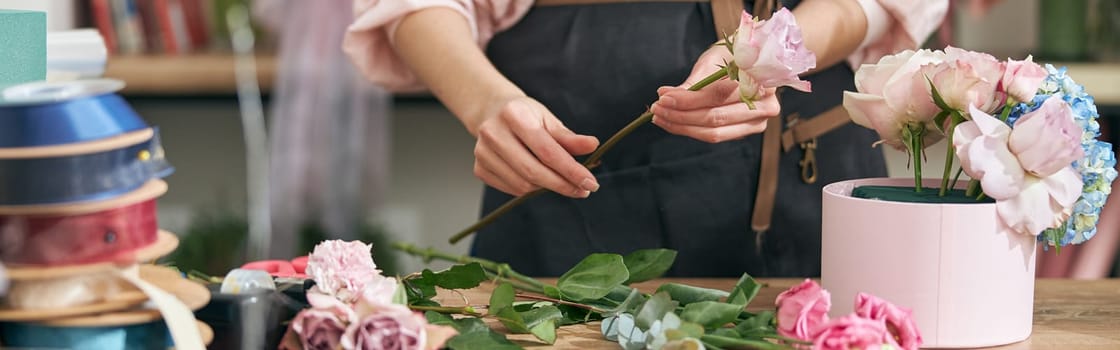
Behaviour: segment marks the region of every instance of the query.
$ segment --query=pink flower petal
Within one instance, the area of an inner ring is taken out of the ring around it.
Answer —
[[[1022,234],[1037,235],[1047,228],[1054,226],[1056,217],[1050,205],[1050,197],[1047,186],[1037,178],[1031,177],[1026,178],[1024,188],[1016,196],[996,201],[997,213],[1006,226],[1015,232]]]

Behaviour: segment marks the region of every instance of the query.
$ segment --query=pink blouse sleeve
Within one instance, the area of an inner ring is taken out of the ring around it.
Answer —
[[[532,0],[354,0],[353,7],[355,19],[347,30],[343,43],[343,49],[366,78],[390,91],[399,92],[417,92],[426,89],[422,83],[405,63],[401,60],[392,47],[393,34],[401,19],[412,12],[426,8],[441,6],[450,8],[460,13],[468,20],[474,37],[480,47],[485,47],[494,34],[515,24],[528,10],[532,4]]]
[[[848,59],[848,63],[854,68],[858,68],[861,64],[877,62],[881,57],[905,50],[918,48],[933,31],[940,26],[946,15],[949,4],[949,0],[858,0],[867,17],[868,25],[867,35],[859,47]]]

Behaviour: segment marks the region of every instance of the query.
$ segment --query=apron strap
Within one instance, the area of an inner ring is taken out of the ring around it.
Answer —
[[[780,115],[776,120],[772,119],[768,120],[766,128],[762,136],[762,145],[758,181],[751,222],[752,229],[756,234],[756,249],[761,252],[763,234],[771,225],[777,189],[781,151],[782,124]],[[753,15],[761,19],[769,19],[778,6],[777,0],[756,0]]]

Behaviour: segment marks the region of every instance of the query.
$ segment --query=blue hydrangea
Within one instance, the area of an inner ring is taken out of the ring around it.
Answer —
[[[1024,102],[1012,107],[1007,123],[1012,125],[1023,115],[1039,108],[1044,101],[1053,95],[1059,96],[1070,105],[1077,123],[1083,128],[1082,142],[1085,158],[1077,160],[1072,164],[1082,177],[1084,183],[1082,195],[1074,206],[1072,215],[1061,227],[1048,230],[1038,237],[1041,240],[1057,246],[1082,243],[1094,236],[1101,210],[1111,190],[1111,183],[1117,176],[1115,155],[1110,143],[1097,140],[1100,135],[1099,115],[1092,96],[1088,95],[1080,85],[1067,75],[1065,67],[1056,68],[1048,64],[1045,67],[1049,74],[1041,86],[1039,92],[1032,101]]]

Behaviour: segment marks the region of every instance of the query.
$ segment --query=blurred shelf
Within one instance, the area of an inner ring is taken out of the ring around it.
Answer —
[[[1086,92],[1093,96],[1097,105],[1120,106],[1120,63],[1054,63],[1055,67],[1067,66],[1067,74],[1078,83],[1084,85]]]
[[[235,58],[232,54],[195,54],[193,55],[171,56],[144,55],[132,56],[113,56],[108,59],[105,77],[123,80],[127,85],[121,93],[126,95],[155,96],[236,95]],[[255,60],[260,88],[264,94],[271,89],[274,79],[276,67],[276,58],[269,55],[257,55]]]

